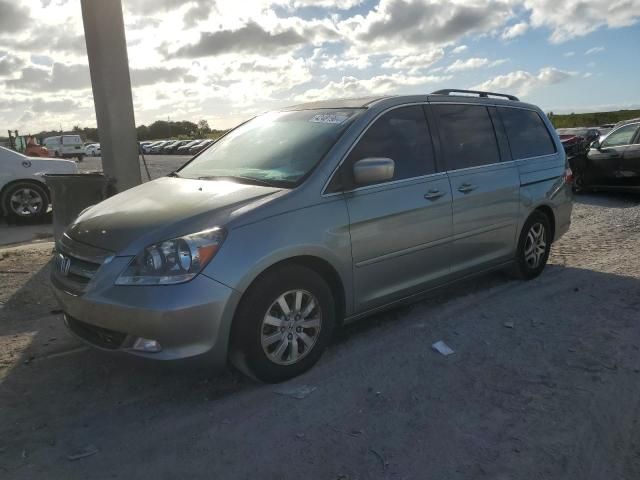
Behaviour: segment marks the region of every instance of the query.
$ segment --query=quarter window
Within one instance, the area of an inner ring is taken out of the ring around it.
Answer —
[[[365,158],[382,157],[394,160],[395,166],[393,181],[425,175],[436,172],[433,148],[424,112],[421,106],[416,105],[398,108],[384,114],[369,128],[349,155],[343,166],[351,176],[354,163]]]
[[[500,162],[500,156],[493,126],[487,107],[476,105],[454,104],[449,105],[434,105],[433,110],[437,118],[441,145],[449,170],[453,170],[479,166]]]
[[[627,145],[631,144],[634,136],[638,128],[637,124],[623,126],[606,137],[602,143],[602,147],[613,147],[618,146]]]
[[[518,108],[499,108],[500,116],[507,134],[508,139],[512,154],[514,160],[534,157],[553,154],[557,151],[548,130],[537,112]]]

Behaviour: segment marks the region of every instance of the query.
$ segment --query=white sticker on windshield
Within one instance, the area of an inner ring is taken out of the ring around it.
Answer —
[[[341,124],[349,118],[348,114],[341,112],[336,113],[329,113],[317,114],[312,117],[309,121],[315,123],[337,124]]]

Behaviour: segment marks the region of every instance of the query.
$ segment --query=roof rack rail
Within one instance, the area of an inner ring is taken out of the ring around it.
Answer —
[[[513,95],[497,93],[472,90],[454,89],[443,89],[431,93],[437,95],[449,95],[459,93],[469,94],[473,94],[477,95],[482,98],[487,98],[491,96],[496,97],[503,97],[513,101],[519,101],[519,98]]]

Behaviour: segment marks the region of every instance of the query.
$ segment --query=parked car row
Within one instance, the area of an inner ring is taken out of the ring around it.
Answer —
[[[56,158],[77,158],[78,161],[82,161],[85,156],[90,156],[94,157],[101,156],[101,144],[88,142],[83,144],[81,137],[78,135],[59,135],[45,138],[42,143],[42,153],[32,156],[50,156]],[[160,154],[167,155],[171,154],[184,155],[195,155],[214,142],[213,139],[182,140],[170,139],[171,140],[148,141],[140,142],[140,148],[142,153],[147,154]]]
[[[169,155],[173,154],[182,155],[195,155],[215,141],[213,139],[179,140],[172,139],[170,140],[163,140],[152,142],[150,141],[140,142],[141,149],[144,154],[158,154]]]
[[[177,140],[146,141],[140,142],[140,147],[143,154],[164,154],[193,155],[199,152],[215,141],[211,139],[183,140]],[[54,137],[56,140],[49,138],[44,140],[50,145],[53,156],[57,157],[68,158],[74,156],[81,162],[83,156],[101,156],[101,148],[100,143],[86,143],[78,153],[75,142],[72,147],[67,146],[71,141],[65,138],[70,136],[65,135],[60,137]],[[60,144],[59,139],[65,136],[64,144]],[[80,136],[73,136],[77,137],[77,141],[80,142]]]

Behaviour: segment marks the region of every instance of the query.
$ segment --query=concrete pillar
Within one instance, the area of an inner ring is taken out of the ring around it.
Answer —
[[[102,155],[103,172],[114,181],[115,191],[120,192],[140,184],[141,180],[132,96],[121,0],[81,0],[81,4],[94,101]]]

